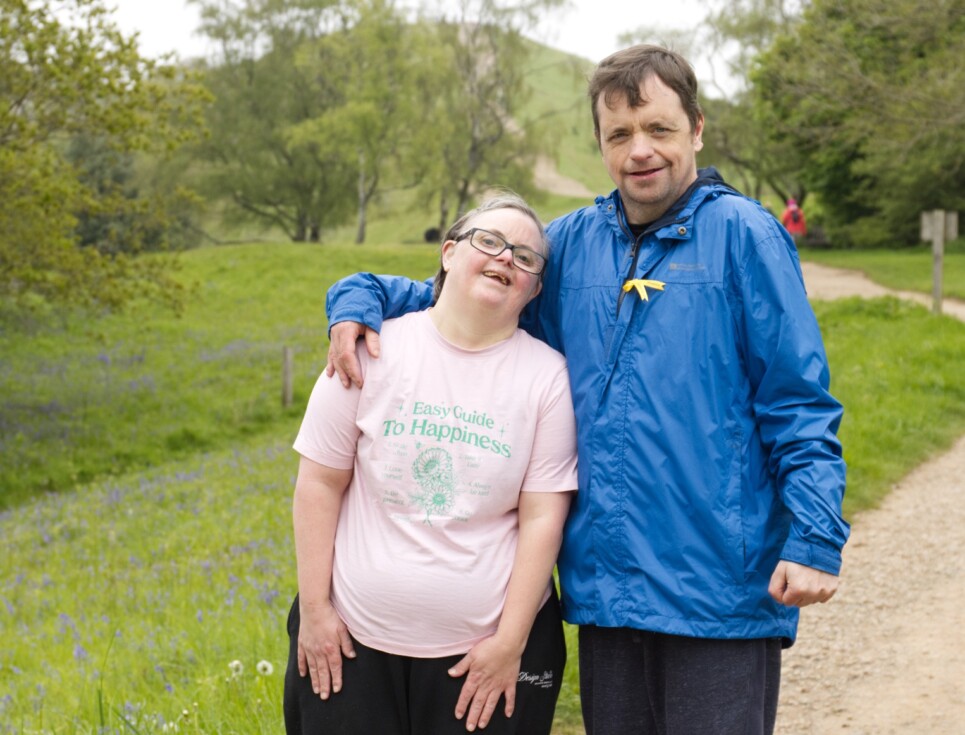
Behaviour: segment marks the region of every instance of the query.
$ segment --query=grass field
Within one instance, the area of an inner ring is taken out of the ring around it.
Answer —
[[[40,490],[60,491],[108,474],[115,475],[231,444],[249,436],[278,437],[300,414],[323,361],[327,344],[324,300],[326,287],[339,277],[359,269],[402,273],[423,279],[435,273],[437,249],[425,245],[394,247],[333,247],[290,245],[212,247],[189,252],[183,259],[182,279],[194,291],[182,316],[141,308],[133,313],[92,320],[80,316],[34,334],[14,328],[0,330],[0,451],[5,458],[0,483],[0,507],[10,507]],[[295,354],[295,406],[286,412],[281,406],[282,347],[292,347]]]
[[[295,584],[289,505],[297,463],[290,445],[326,348],[323,291],[334,278],[359,268],[424,277],[435,271],[436,251],[428,247],[285,246],[208,248],[186,254],[183,275],[196,293],[182,318],[151,312],[66,322],[53,332],[4,330],[0,340],[0,373],[3,510],[0,521],[0,733],[276,733],[281,730],[280,697],[286,651],[285,620]],[[959,367],[965,363],[965,324],[892,299],[816,304],[832,365],[832,390],[847,408],[840,433],[849,467],[846,515],[874,505],[905,472],[965,433],[965,391]],[[573,646],[558,712],[558,733],[581,732]],[[280,408],[281,346],[296,349],[295,406]]]

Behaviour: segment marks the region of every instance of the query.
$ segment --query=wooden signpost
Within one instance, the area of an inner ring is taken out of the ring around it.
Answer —
[[[958,212],[949,212],[942,210],[934,210],[921,213],[921,241],[931,241],[933,257],[933,285],[932,289],[933,301],[932,311],[936,314],[940,314],[942,310],[944,244],[946,240],[955,240],[958,236]]]
[[[293,393],[293,349],[290,347],[284,347],[282,353],[282,404],[283,408],[287,408],[292,405]]]

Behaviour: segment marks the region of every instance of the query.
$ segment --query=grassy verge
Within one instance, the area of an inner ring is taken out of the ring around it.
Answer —
[[[0,569],[0,617],[5,639],[0,658],[0,733],[155,733],[280,732],[281,680],[287,651],[284,638],[285,609],[294,591],[289,496],[297,463],[286,446],[253,443],[232,450],[167,464],[164,468],[105,481],[74,493],[52,494],[0,517],[4,549]],[[228,665],[239,660],[243,670],[236,675]]]
[[[849,514],[877,504],[897,480],[928,456],[946,447],[965,430],[965,385],[960,374],[965,360],[965,324],[950,317],[934,317],[925,308],[891,298],[864,300],[856,298],[815,305],[831,362],[832,392],[845,406],[845,416],[839,433],[848,465],[848,481],[844,510]]]
[[[873,280],[891,289],[917,291],[930,294],[932,290],[932,255],[929,248],[918,248],[906,250],[834,250],[802,249],[800,254],[802,259],[830,266],[861,271]],[[943,294],[947,297],[965,300],[965,251],[957,247],[953,252],[946,252],[943,259]]]
[[[56,326],[30,332],[20,328],[0,329],[0,453],[5,456],[0,481],[0,508],[11,507],[39,491],[60,491],[97,478],[163,464],[174,458],[226,446],[250,436],[278,437],[291,434],[323,363],[327,345],[324,297],[329,284],[355,270],[400,273],[424,279],[434,273],[438,257],[434,246],[381,247],[273,245],[211,247],[184,254],[182,278],[193,292],[183,316],[141,310],[91,321],[73,317]],[[285,411],[281,405],[281,354],[286,345],[295,351],[294,408]]]
[[[235,401],[262,390],[275,396],[274,381],[255,371],[252,378],[227,373],[227,358],[214,370],[201,360],[192,330],[206,329],[209,341],[223,329],[232,335],[207,348],[217,352],[238,338],[275,347],[280,325],[293,318],[312,357],[302,375],[301,404],[321,362],[320,295],[288,280],[315,281],[305,264],[313,259],[294,251],[283,282],[258,260],[255,278],[241,279],[254,255],[241,248],[231,261],[238,284],[213,287],[228,302],[245,305],[239,317],[226,319],[205,311],[162,328],[150,322],[124,327],[132,334],[152,334],[156,350],[179,353],[177,377],[164,379],[173,402],[179,380],[211,401],[196,428],[223,446],[177,458],[162,446],[152,469],[120,472],[69,492],[45,495],[0,514],[0,627],[5,634],[0,653],[0,734],[125,732],[274,733],[281,731],[281,680],[286,654],[285,618],[296,585],[290,526],[290,496],[297,463],[289,444],[302,409],[289,416],[277,412],[254,433],[231,437],[204,424],[223,420],[222,391]],[[891,299],[817,304],[832,365],[833,391],[847,406],[841,434],[849,467],[848,515],[876,503],[902,475],[965,431],[965,400],[958,367],[965,362],[965,325]],[[570,656],[557,715],[557,735],[580,733],[575,630],[567,629]],[[145,423],[176,427],[176,418],[161,416]],[[126,426],[115,430],[152,436],[150,429]],[[290,304],[284,310],[267,301],[269,294]],[[386,262],[384,270],[398,270],[400,264]],[[206,273],[221,266],[193,266]],[[106,331],[115,341],[124,331]],[[322,248],[329,261],[338,254]],[[228,665],[240,661],[240,674]]]

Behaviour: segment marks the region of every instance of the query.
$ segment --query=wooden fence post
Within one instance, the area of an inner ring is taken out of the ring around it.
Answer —
[[[292,377],[293,369],[293,351],[291,347],[283,347],[282,392],[282,404],[283,408],[288,408],[291,406],[293,397],[293,381]]]

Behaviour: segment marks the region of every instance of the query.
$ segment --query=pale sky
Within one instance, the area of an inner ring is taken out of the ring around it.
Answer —
[[[635,30],[642,25],[664,29],[687,29],[704,16],[704,10],[696,0],[570,0],[572,8],[550,13],[532,37],[550,46],[596,62],[619,48],[616,39],[622,32]],[[206,54],[205,40],[194,33],[199,21],[196,7],[183,0],[107,0],[106,5],[116,7],[115,21],[123,32],[139,32],[141,52],[150,57],[174,50],[183,58]]]

